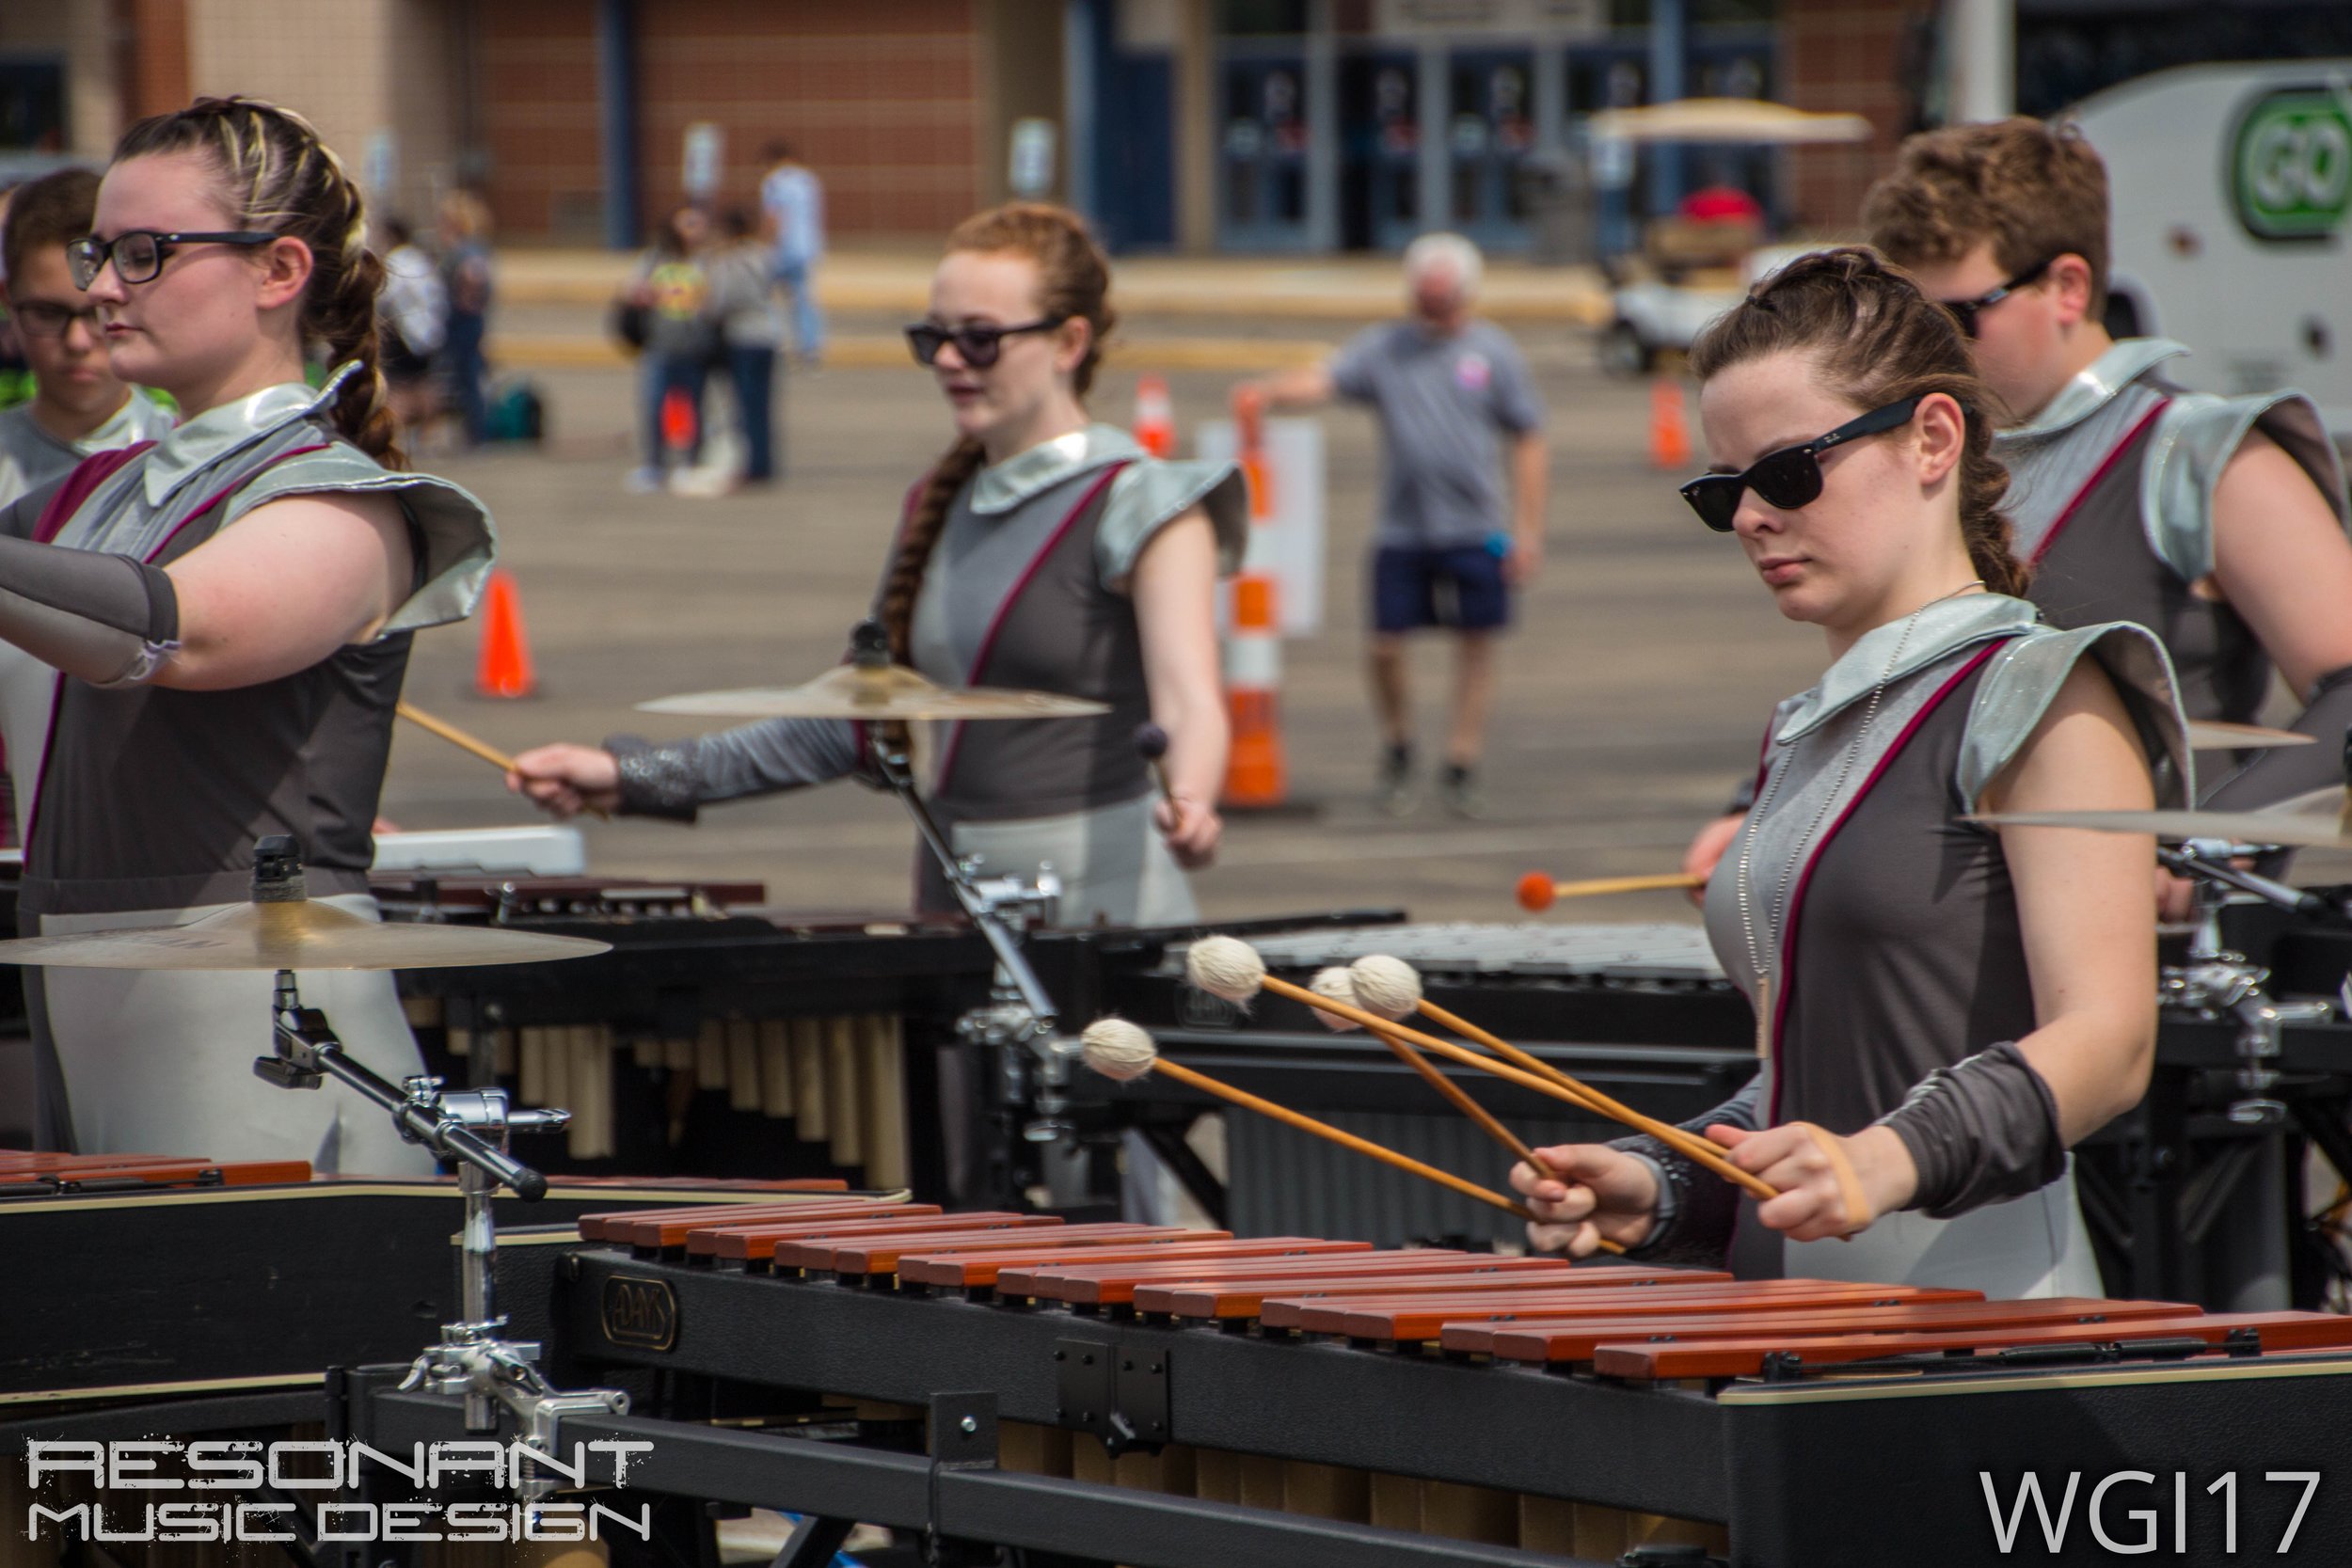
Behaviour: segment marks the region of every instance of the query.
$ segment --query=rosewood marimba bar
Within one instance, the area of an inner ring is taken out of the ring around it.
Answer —
[[[2332,1452],[2352,1367],[2352,1319],[2310,1313],[2209,1314],[2182,1304],[2087,1299],[1991,1301],[1970,1290],[1801,1279],[1738,1283],[1720,1274],[1286,1237],[1252,1237],[906,1206],[894,1212],[683,1212],[586,1219],[558,1338],[577,1364],[661,1367],[724,1385],[730,1409],[789,1425],[830,1401],[833,1416],[918,1421],[934,1395],[986,1387],[1000,1418],[997,1464],[1054,1486],[1144,1488],[1171,1509],[1274,1508],[1324,1522],[1306,1530],[1392,1529],[1478,1543],[1505,1561],[1607,1561],[1636,1546],[1693,1543],[1747,1568],[1853,1560],[1854,1543],[1935,1547],[1939,1565],[1997,1560],[1979,1471],[2010,1485],[2035,1470],[2062,1491],[2069,1471],[2312,1469]],[[2352,1509],[2303,1527],[2316,1560],[2344,1560],[2352,1546]],[[658,1349],[630,1328],[652,1300],[666,1334]]]

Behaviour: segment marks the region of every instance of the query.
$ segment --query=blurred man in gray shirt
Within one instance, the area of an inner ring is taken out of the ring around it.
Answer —
[[[1417,628],[1441,626],[1454,631],[1457,675],[1439,782],[1443,801],[1456,816],[1477,816],[1483,808],[1475,776],[1495,683],[1494,641],[1510,617],[1510,590],[1528,581],[1540,563],[1547,486],[1542,404],[1518,348],[1500,328],[1470,314],[1483,269],[1477,247],[1461,236],[1440,233],[1418,238],[1405,252],[1410,315],[1363,330],[1326,364],[1245,383],[1236,401],[1296,409],[1342,398],[1369,404],[1380,421],[1384,444],[1382,489],[1370,577],[1373,623],[1369,674],[1385,743],[1380,774],[1384,806],[1401,816],[1416,803],[1405,639]]]
[[[0,245],[7,270],[0,295],[17,327],[38,386],[34,400],[0,414],[0,506],[61,479],[87,456],[161,436],[174,423],[168,412],[113,375],[93,306],[72,281],[64,247],[90,231],[99,176],[87,170],[68,168],[35,181],[14,191]]]

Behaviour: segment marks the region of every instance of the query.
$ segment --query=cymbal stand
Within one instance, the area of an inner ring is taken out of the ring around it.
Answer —
[[[1037,1114],[1023,1128],[1024,1138],[1036,1143],[1057,1142],[1070,1132],[1066,1094],[1074,1045],[1058,1037],[1058,1009],[1023,954],[1017,938],[1032,925],[1052,920],[1061,893],[1058,880],[1048,868],[1034,883],[1017,877],[980,879],[977,860],[959,856],[914,782],[912,763],[904,749],[889,742],[882,726],[871,726],[867,745],[876,770],[909,813],[927,849],[938,863],[950,891],[990,949],[996,964],[988,1006],[967,1013],[958,1022],[958,1035],[975,1045],[1023,1048],[999,1052],[1005,1080],[999,1089],[1007,1104],[1028,1104]]]
[[[2247,847],[2218,841],[2188,840],[2179,849],[2158,847],[2161,863],[2191,881],[2194,927],[2185,966],[2166,966],[2160,980],[2162,1001],[2215,1019],[2227,1013],[2238,1022],[2234,1045],[2238,1096],[2226,1112],[2233,1122],[2249,1127],[2277,1126],[2286,1118],[2287,1108],[2272,1092],[2280,1080],[2275,1069],[2285,1025],[2322,1022],[2333,1015],[2333,1004],[2325,1000],[2276,1001],[2262,989],[2270,972],[2224,946],[2218,921],[2232,888],[2298,912],[2318,912],[2330,907],[2323,899],[2234,867],[2228,863]]]
[[[506,1155],[509,1132],[560,1131],[571,1118],[565,1109],[512,1112],[501,1088],[445,1090],[440,1077],[417,1074],[396,1085],[349,1055],[321,1010],[303,1006],[293,972],[277,972],[273,1005],[274,1053],[255,1058],[255,1074],[284,1088],[315,1089],[329,1076],[389,1113],[400,1136],[457,1163],[464,1209],[459,1263],[461,1320],[442,1326],[440,1340],[419,1355],[400,1388],[464,1397],[466,1430],[478,1434],[497,1432],[500,1404],[513,1413],[530,1449],[552,1453],[558,1419],[566,1415],[628,1413],[628,1396],[620,1390],[558,1391],[536,1367],[539,1344],[502,1338],[507,1321],[495,1310],[495,1219],[491,1197],[502,1184],[529,1202],[545,1196],[548,1179]],[[532,1472],[517,1482],[524,1501],[535,1501],[557,1488],[557,1482]]]

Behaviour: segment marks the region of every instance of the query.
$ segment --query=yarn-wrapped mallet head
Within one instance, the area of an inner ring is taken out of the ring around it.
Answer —
[[[1152,1037],[1141,1026],[1124,1019],[1105,1017],[1088,1026],[1081,1034],[1081,1057],[1092,1070],[1116,1081],[1130,1081],[1150,1072],[1157,1061],[1158,1048]]]
[[[1361,1006],[1349,969],[1342,966],[1331,966],[1319,971],[1310,982],[1310,989],[1318,995],[1340,1004]],[[1335,1032],[1355,1030],[1360,1027],[1354,1020],[1317,1008],[1310,1008],[1314,1017],[1327,1028]]]
[[[1186,957],[1186,977],[1194,987],[1232,1004],[1248,1004],[1261,991],[1267,972],[1264,960],[1252,946],[1233,937],[1214,935],[1191,942]]]
[[[1366,955],[1356,959],[1347,969],[1357,1006],[1391,1021],[1402,1021],[1417,1013],[1423,992],[1421,976],[1409,963],[1389,955]]]

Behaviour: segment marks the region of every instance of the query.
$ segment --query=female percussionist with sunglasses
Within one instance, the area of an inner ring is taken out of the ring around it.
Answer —
[[[1074,214],[1046,204],[1014,204],[975,215],[953,231],[933,279],[930,316],[907,334],[947,402],[957,440],[912,495],[876,602],[895,658],[944,685],[1025,688],[1094,698],[1112,709],[1097,719],[990,721],[947,729],[928,791],[960,852],[981,854],[992,874],[1033,875],[1048,862],[1062,883],[1061,922],[1184,923],[1197,916],[1182,868],[1209,863],[1221,829],[1213,803],[1222,779],[1228,735],[1214,628],[1213,580],[1237,561],[1247,531],[1245,494],[1233,465],[1152,460],[1121,430],[1089,421],[1083,404],[1112,321],[1106,260]],[[588,806],[691,818],[702,804],[808,785],[859,772],[865,762],[849,721],[769,720],[663,747],[618,736],[604,749],[558,744],[522,752],[509,783],[561,816]],[[1133,736],[1146,719],[1167,731],[1168,800],[1160,799]],[[936,866],[920,859],[916,903],[928,912],[955,909]]]
[[[96,309],[114,373],[172,394],[184,420],[159,440],[100,455],[0,513],[0,709],[27,850],[20,905],[25,935],[183,923],[248,896],[257,839],[288,832],[301,843],[310,894],[367,915],[371,832],[412,631],[469,613],[493,549],[489,518],[474,499],[441,480],[402,472],[376,361],[375,299],[384,271],[368,249],[359,191],[305,121],[262,103],[208,100],[133,126],[100,185],[91,233],[68,246],[73,279]],[[427,1172],[433,1162],[355,1096],[285,1093],[251,1073],[272,997],[269,974],[24,970],[40,1069],[41,1137],[87,1151],[302,1159],[341,1173]],[[305,1003],[326,1009],[352,1053],[389,1078],[423,1070],[388,973],[302,975]],[[306,385],[307,360],[327,367],[322,388]]]
[[[1708,887],[1707,926],[1719,961],[1756,1006],[1759,1073],[1736,1099],[1694,1122],[1781,1195],[1760,1205],[1648,1138],[1545,1150],[1560,1178],[1512,1172],[1538,1217],[1531,1241],[1584,1255],[1604,1236],[1643,1256],[1730,1262],[1740,1274],[1964,1285],[1997,1294],[2098,1294],[2101,1285],[2073,1190],[2066,1149],[2139,1100],[2149,1074],[2156,1022],[2151,838],[2072,830],[1977,827],[1972,812],[2135,809],[2185,800],[2187,757],[2168,661],[2152,633],[2122,622],[2063,631],[2040,624],[2011,550],[1983,392],[1953,319],[1871,251],[1848,248],[1800,258],[1703,335],[1691,355],[1714,470],[1682,491],[1709,528],[1733,532],[1786,617],[1821,627],[1832,662],[1817,686],[1780,704],[1766,735],[1754,807]]]

